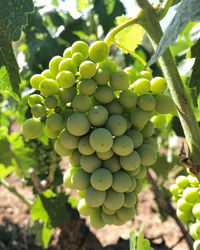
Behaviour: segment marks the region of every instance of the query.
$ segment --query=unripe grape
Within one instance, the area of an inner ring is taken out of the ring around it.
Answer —
[[[55,141],[54,148],[57,154],[59,154],[61,156],[67,156],[71,154],[72,152],[72,150],[64,148],[58,139]]]
[[[140,166],[134,170],[130,171],[128,171],[126,172],[130,175],[128,176],[134,177],[140,172]]]
[[[86,190],[77,190],[77,194],[82,198],[86,198],[85,197]],[[88,205],[87,204],[87,206],[88,206]]]
[[[90,108],[90,104],[91,105],[89,97],[85,95],[80,94],[76,96],[75,96],[73,100],[72,101],[72,105],[74,109],[78,112],[83,113],[87,112]]]
[[[98,68],[94,76],[93,77],[94,80],[100,85],[105,85],[110,79],[110,75],[109,71],[105,70],[107,69]]]
[[[190,228],[189,232],[194,239],[194,240],[198,240],[198,239],[200,235],[200,223],[195,223],[191,225]]]
[[[136,194],[140,192],[142,189],[143,184],[141,180],[140,179],[136,179],[136,186],[133,192]]]
[[[164,92],[167,88],[167,84],[165,78],[161,77],[156,77],[154,78],[150,81],[151,85],[151,91],[154,93],[158,94]]]
[[[135,82],[137,80],[138,76],[137,75],[137,71],[132,67],[128,67],[123,70],[128,74],[130,82],[131,83]]]
[[[60,87],[65,88],[69,88],[73,86],[76,80],[75,76],[72,72],[68,71],[62,71],[58,73],[56,77],[56,80]]]
[[[121,169],[121,166],[119,162],[119,158],[118,156],[114,154],[112,157],[107,160],[104,160],[103,163],[103,167],[108,169],[111,173],[114,173]]]
[[[123,90],[128,89],[129,85],[129,81],[128,74],[122,70],[117,70],[119,71],[114,72],[111,76],[110,82],[111,86],[114,90]]]
[[[116,217],[116,221],[115,219],[114,225],[119,226],[120,226],[126,223],[126,221],[122,220],[117,216]]]
[[[89,130],[90,129],[90,125],[88,120],[87,117],[80,113],[74,113],[68,118],[67,123],[67,128],[68,130],[72,135],[79,136],[85,135]],[[81,123],[81,128],[80,126]]]
[[[110,74],[114,73],[117,69],[117,66],[114,62],[105,60],[106,61],[103,61],[98,64],[98,68],[100,68],[104,70],[107,70]]]
[[[138,74],[138,78],[144,78],[149,80],[150,82],[153,78],[152,73],[148,71],[142,71]]]
[[[67,108],[63,113],[62,115],[63,115],[65,122],[67,122],[68,118],[73,114],[76,112],[71,108]]]
[[[42,72],[41,74],[47,78],[50,79],[56,80],[56,76],[48,69],[47,69],[43,71]]]
[[[110,103],[106,104],[105,106],[108,111],[109,115],[122,115],[123,109],[122,105],[119,103],[117,99],[113,99]]]
[[[149,121],[148,121],[142,130],[140,131],[143,136],[143,138],[151,137],[154,133],[155,129],[153,123]]]
[[[130,129],[126,131],[125,135],[129,136],[132,140],[134,145],[134,148],[138,148],[140,145],[141,147],[141,145],[143,141],[143,137],[141,133],[137,130],[131,129]]]
[[[77,52],[72,55],[72,60],[74,64],[74,66],[75,64],[78,68],[83,61],[84,61],[84,56],[79,52]]]
[[[134,90],[127,89],[125,90],[124,90],[120,93],[119,100],[120,104],[125,108],[134,108],[136,106],[138,98],[136,94],[132,91]]]
[[[106,59],[107,58],[109,54],[109,50],[108,46],[105,42],[101,41],[97,41],[93,43],[92,43],[89,48],[89,56],[91,60],[97,63],[102,61]]]
[[[116,212],[116,210],[112,210],[108,209],[103,203],[102,208],[102,210],[105,214],[112,215]]]
[[[131,111],[131,113],[130,118],[134,126],[138,128],[143,128],[148,121],[149,117],[148,113],[147,112],[140,109],[141,108],[137,108]]]
[[[156,111],[157,111],[162,114],[165,114],[173,112],[174,108],[174,104],[172,100],[169,96],[165,95],[156,95],[155,97],[156,101],[156,105],[155,107]]]
[[[58,83],[54,80],[53,79],[49,79],[47,78],[40,82],[39,88],[41,92],[42,95],[46,97],[52,95],[57,94],[59,90],[59,86]]]
[[[77,209],[81,215],[87,216],[91,215],[94,211],[94,208],[89,206],[86,201],[85,198],[82,198],[78,203]]]
[[[60,133],[59,138],[60,142],[62,145],[64,147],[68,149],[71,149],[72,150],[77,148],[78,147],[78,143],[80,139],[80,137],[76,136],[75,136],[71,134],[66,130],[65,129]]]
[[[163,128],[165,126],[166,120],[165,116],[161,114],[159,115],[153,116],[151,120],[155,127],[159,128]]]
[[[114,98],[114,93],[112,89],[113,88],[108,87],[110,86],[106,86],[102,85],[104,86],[98,86],[95,93],[95,98],[101,103],[106,104],[111,102]]]
[[[102,164],[100,159],[94,154],[90,155],[81,155],[80,159],[80,163],[85,172],[89,173],[93,173],[96,169],[101,167],[101,163]]]
[[[129,113],[122,113],[121,115],[126,119],[127,125],[127,130],[129,130],[132,126],[132,122],[131,122]]]
[[[106,152],[111,149],[111,148],[113,144],[113,139],[111,134],[107,129],[103,128],[96,128],[90,135],[90,144],[95,151],[100,152]]]
[[[134,207],[137,201],[137,197],[134,193],[130,192],[131,193],[125,193],[125,200],[123,204],[123,206],[129,208]]]
[[[105,223],[103,222],[101,214],[102,214],[101,209],[102,208],[96,208],[94,212],[90,215],[90,222],[92,226],[93,227],[97,229],[99,229],[105,226]]]
[[[179,194],[180,187],[176,184],[172,184],[170,187],[170,191],[174,196],[178,196]]]
[[[113,190],[114,189],[110,189],[106,191],[106,197],[104,203],[104,204],[108,209],[113,210],[117,210],[121,207],[122,207],[123,204],[125,199],[124,193],[120,193]]]
[[[156,140],[151,137],[147,138],[144,138],[143,142],[144,144],[148,144],[153,147],[157,152],[158,148],[158,145],[156,141]]]
[[[106,191],[100,191],[95,189],[91,186],[89,186],[86,191],[85,196],[86,201],[89,206],[93,207],[97,207],[101,206],[104,202],[106,197]]]
[[[58,103],[58,101],[56,97],[54,96],[49,96],[45,99],[44,103],[45,105],[48,109],[52,109],[56,108],[56,107]]]
[[[116,215],[115,214],[109,215],[105,213],[102,211],[102,214],[101,214],[103,222],[106,224],[110,225],[114,224],[116,219]]]
[[[154,164],[156,162],[157,158],[157,153],[155,149],[149,145],[147,144],[142,144],[142,146],[140,146],[137,150],[137,151],[139,154],[141,158],[141,164],[145,166],[149,166]]]
[[[86,173],[81,167],[80,169],[76,170],[73,174],[71,178],[71,181],[73,185],[76,189],[82,190],[86,190],[90,184],[90,174]]]
[[[123,171],[119,171],[114,173],[113,174],[113,181],[111,187],[117,192],[124,192],[128,191],[128,190],[131,185],[131,179],[128,174],[127,174]]]
[[[81,93],[85,95],[89,95],[89,96],[95,93],[96,88],[97,84],[93,79],[81,79],[79,82],[78,87]]]
[[[197,178],[197,177],[189,175],[188,174],[187,178],[189,181],[190,185],[196,187],[194,186],[198,187],[199,186],[199,182]]]
[[[112,184],[113,178],[111,172],[104,168],[100,168],[96,170],[92,173],[90,180],[92,186],[97,190],[103,191],[109,189]]]
[[[177,203],[177,205],[178,209],[182,211],[183,212],[187,212],[191,210],[192,210],[192,205],[190,204],[186,201],[185,200],[184,198],[180,198]]]
[[[59,131],[55,131],[50,129],[46,126],[44,128],[44,132],[46,136],[52,139],[57,138],[58,134],[59,136]]]
[[[46,112],[46,110],[44,106],[40,104],[36,104],[31,107],[31,112],[34,117],[39,118],[43,118],[41,117],[45,116]]]
[[[176,179],[176,184],[177,184],[179,188],[183,188],[184,190],[188,185],[189,187],[189,181],[186,176],[180,175],[182,176],[178,176]]]
[[[71,58],[66,58],[62,60],[59,65],[59,72],[64,71],[69,71],[74,74],[76,74],[77,70],[76,67],[73,62]]]
[[[76,95],[77,93],[76,87],[74,86],[70,87],[72,88],[63,88],[65,89],[60,88],[59,93],[58,92],[61,101],[64,103],[68,103],[71,102]]]
[[[131,138],[125,135],[121,135],[123,136],[115,137],[115,138],[113,142],[113,144],[112,148],[114,152],[118,155],[123,156],[129,155],[133,150],[134,146],[132,141]]]
[[[95,75],[96,71],[96,64],[91,61],[87,60],[85,61],[80,64],[79,71],[81,77],[85,79],[89,79],[93,77]]]
[[[142,110],[147,111],[153,110],[156,104],[156,100],[155,99],[152,95],[146,94],[141,96],[140,96],[138,101],[138,105]]]
[[[59,65],[63,58],[60,56],[56,56],[52,58],[49,63],[49,68],[53,75],[55,76],[57,75],[59,71],[58,66],[59,68]]]
[[[63,57],[66,58],[71,58],[72,57],[71,48],[72,47],[69,47],[65,49],[63,53]]]
[[[105,107],[101,106],[102,105],[98,105],[93,107],[89,110],[88,114],[88,118],[91,124],[98,127],[104,125],[108,117],[108,112]]]
[[[113,136],[119,136],[124,134],[127,128],[127,123],[123,116],[117,115],[111,115],[108,119],[105,125],[106,128],[110,131]]]
[[[74,43],[73,44],[71,49],[72,55],[76,53],[77,52],[81,53],[84,57],[85,60],[88,56],[88,54],[89,46],[87,45],[88,44],[82,41],[77,41]]]
[[[123,207],[120,208],[116,213],[117,215],[120,219],[125,221],[133,219],[135,214],[135,209],[134,207],[128,208],[123,206]]]
[[[105,152],[96,152],[96,156],[97,155],[99,159],[104,160],[104,161],[110,159],[113,155],[114,153],[111,148],[109,151]]]
[[[39,137],[42,132],[42,124],[39,119],[33,118],[31,118],[27,120],[23,123],[22,128],[22,133],[24,137],[30,139],[34,139],[38,137]]]
[[[29,96],[28,101],[29,106],[31,107],[36,104],[43,104],[44,100],[44,98],[40,95],[36,94],[32,94],[34,95]]]
[[[52,113],[51,115],[47,117],[46,124],[46,125],[48,128],[49,129],[53,131],[56,131],[62,128],[64,121],[63,117],[60,114],[56,113]]]
[[[144,78],[141,78],[135,81],[133,86],[134,88],[135,93],[140,96],[146,94],[150,91],[151,87],[150,81]]]
[[[200,198],[199,194],[199,190],[198,188],[188,187],[183,191],[183,196],[185,200],[189,203],[193,203],[198,202],[196,201]]]
[[[75,189],[74,185],[72,184],[71,180],[72,174],[79,168],[71,168],[67,170],[64,175],[63,180],[64,183],[68,188]]]
[[[39,74],[37,74],[33,75],[30,79],[30,84],[34,89],[39,90],[40,90],[39,86],[41,82],[45,79],[47,78],[43,75]]]
[[[196,240],[195,242],[194,240],[193,246],[194,250],[200,250],[200,240]]]
[[[141,162],[141,160],[140,156],[136,151],[132,151],[129,155],[125,156],[120,156],[120,163],[123,169],[128,170],[126,171],[131,171],[137,169],[139,166]]]
[[[89,135],[85,135],[84,137],[83,135],[78,143],[78,149],[81,154],[86,155],[90,155],[94,153],[95,151],[91,146],[89,140]]]
[[[75,151],[74,149],[72,153],[69,157],[69,162],[74,165],[77,166],[81,165],[80,164],[80,160],[81,154],[76,148]]]

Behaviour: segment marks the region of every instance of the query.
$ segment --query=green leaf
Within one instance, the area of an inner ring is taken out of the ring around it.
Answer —
[[[58,8],[59,4],[58,0],[52,0],[52,5],[57,6]]]
[[[11,146],[7,138],[5,137],[0,139],[0,163],[4,165],[5,165],[5,167],[12,165],[12,160],[13,154],[11,150]]]
[[[189,0],[183,0],[177,10],[177,12],[173,19],[167,28],[163,36],[160,41],[154,54],[149,61],[146,67],[148,67],[152,65],[165,51],[169,46],[171,44],[175,42],[179,35],[190,21],[199,21],[200,19],[200,1],[198,0],[193,0],[187,1]]]
[[[34,220],[38,220],[40,219],[45,222],[47,222],[49,218],[48,214],[46,210],[43,205],[43,204],[39,195],[37,195],[37,198],[33,205],[30,213],[32,217]]]
[[[43,247],[46,248],[47,248],[50,240],[53,229],[52,227],[47,224],[49,223],[44,222],[43,224],[42,233],[42,237]]]
[[[78,203],[78,199],[76,197],[70,196],[69,196],[68,200],[68,204],[69,202],[72,207],[73,208],[77,209]]]
[[[0,178],[4,178],[11,174],[13,172],[14,168],[13,166],[6,166],[8,167],[4,166],[6,165],[0,164]]]
[[[138,237],[137,242],[137,250],[153,250],[153,248],[151,248],[150,243],[150,241],[149,240],[144,238],[143,232],[142,229],[143,231],[142,225],[140,228]]]
[[[130,237],[129,242],[130,250],[136,250],[136,235],[134,230],[133,228],[130,234]]]
[[[197,96],[199,95],[200,91],[200,66],[199,68],[200,62],[200,38],[195,45],[193,45],[187,55],[187,57],[194,58],[195,58],[195,62],[192,68],[192,73],[189,82],[189,88],[196,88],[196,92]]]
[[[92,2],[92,0],[77,0],[77,11],[79,12],[88,7],[89,7],[89,6]]]
[[[134,52],[138,45],[141,44],[142,44],[143,37],[145,33],[145,31],[141,26],[137,24],[134,24],[124,29],[118,33],[115,37],[119,44],[123,45],[126,48]],[[120,17],[117,17],[116,20],[118,25],[119,25],[133,18],[124,15]],[[125,52],[127,51],[122,51]],[[133,39],[130,39],[131,38]]]

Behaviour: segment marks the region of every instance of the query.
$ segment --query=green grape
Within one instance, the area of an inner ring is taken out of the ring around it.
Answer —
[[[89,206],[93,207],[97,207],[101,206],[104,202],[106,197],[106,191],[100,191],[95,189],[91,186],[89,186],[86,191],[85,196],[86,201]]]
[[[105,213],[102,211],[102,214],[101,214],[103,222],[106,224],[111,225],[115,223],[116,219],[116,215],[115,214],[109,215]]]
[[[120,163],[123,169],[128,170],[126,171],[131,171],[136,169],[140,166],[141,160],[140,156],[136,151],[132,151],[129,155],[125,156],[120,156]]]
[[[111,172],[104,168],[100,168],[96,170],[92,173],[90,180],[92,186],[97,190],[103,191],[106,190],[111,187],[113,179]]]
[[[72,72],[68,71],[62,71],[58,73],[56,77],[56,80],[60,87],[65,88],[69,88],[73,86],[76,80],[75,76]]]
[[[129,130],[132,126],[132,122],[131,122],[129,113],[122,113],[122,116],[126,119],[127,125],[127,130]]]
[[[98,64],[98,68],[100,68],[104,70],[107,70],[110,74],[114,73],[117,69],[117,66],[114,62],[105,60],[106,61],[103,61]]]
[[[130,175],[128,176],[134,177],[140,172],[140,166],[134,170],[130,171],[128,171],[126,172]]]
[[[78,143],[79,143],[80,138],[81,137],[75,136],[71,134],[65,129],[60,133],[59,138],[60,142],[62,145],[64,147],[68,149],[71,149],[72,150],[77,148],[78,147]]]
[[[74,74],[76,74],[77,70],[75,65],[74,64],[72,59],[70,58],[66,58],[62,60],[59,65],[59,72],[64,71],[69,71]]]
[[[178,209],[176,210],[177,216],[184,224],[187,224],[191,217],[191,212],[186,212],[188,213],[184,212],[183,212]]]
[[[153,147],[157,152],[158,149],[158,145],[156,141],[154,141],[156,140],[151,137],[147,138],[144,138],[143,142],[144,144],[148,144]]]
[[[86,173],[81,167],[80,169],[76,170],[73,174],[71,178],[71,181],[73,185],[76,189],[82,190],[86,190],[90,184],[90,174]]]
[[[123,204],[125,199],[124,193],[120,193],[113,190],[114,189],[110,189],[106,191],[106,197],[104,203],[105,207],[111,210],[117,210],[121,207],[122,207]]]
[[[90,155],[94,153],[95,151],[91,146],[89,140],[89,135],[86,135],[82,137],[81,138],[78,144],[78,149],[81,154],[86,155]]]
[[[113,215],[116,211],[115,209],[114,211],[109,209],[103,204],[102,206],[102,210],[105,214],[109,215]]]
[[[104,227],[105,225],[105,223],[103,222],[101,214],[102,214],[101,209],[102,208],[96,208],[94,212],[90,215],[90,222],[93,228],[94,227],[95,229],[99,229]]]
[[[187,202],[186,202],[184,198],[180,198],[177,203],[177,205],[178,209],[182,211],[183,212],[187,212],[191,210],[192,210],[192,205]]]
[[[159,94],[155,96],[156,101],[156,105],[155,107],[156,111],[162,114],[165,114],[173,112],[174,108],[174,104],[172,100],[169,96],[165,95],[159,95]]]
[[[137,150],[137,151],[139,154],[141,158],[141,164],[145,166],[149,166],[154,164],[156,162],[157,158],[157,153],[155,149],[151,146],[147,144],[142,144]]]
[[[79,136],[85,135],[89,130],[90,128],[90,124],[87,118],[87,117],[80,113],[74,113],[68,118],[67,123],[67,128],[68,130],[72,135]],[[81,127],[80,125],[81,123]]]
[[[116,213],[119,218],[124,221],[130,220],[134,218],[135,214],[135,209],[134,207],[128,208],[123,206],[123,207],[120,208]]]
[[[152,73],[148,71],[142,71],[138,74],[138,78],[144,78],[150,81],[153,79]]]
[[[136,178],[134,176],[132,177],[129,175],[131,178],[131,185],[127,191],[125,192],[128,193],[133,192],[136,188],[137,182]]]
[[[55,76],[59,73],[59,69],[58,69],[60,62],[64,59],[60,56],[56,56],[52,58],[49,63],[49,68],[52,74]]]
[[[106,152],[101,153],[103,152],[96,152],[97,157],[102,160],[104,160],[104,161],[109,159],[113,156],[114,152],[113,153],[112,149],[111,149]]]
[[[45,78],[56,80],[56,76],[48,69],[45,70],[41,72],[43,73],[41,73],[44,77],[45,75]]]
[[[44,132],[46,136],[52,139],[57,138],[58,134],[59,136],[59,131],[54,131],[50,129],[46,126],[44,128]]]
[[[151,120],[153,124],[156,128],[163,128],[164,127],[166,123],[166,119],[164,115],[162,114],[158,114],[160,115],[153,116]]]
[[[152,95],[147,94],[143,94],[145,95],[140,96],[138,101],[138,105],[142,110],[146,111],[150,111],[154,109],[156,104],[156,100],[155,99]]]
[[[65,49],[63,53],[63,57],[66,58],[71,58],[72,57],[71,48],[72,47],[69,47]]]
[[[128,74],[130,81],[130,83],[132,83],[136,81],[138,77],[137,75],[137,71],[132,67],[128,67],[123,70]]]
[[[187,187],[183,192],[183,196],[185,200],[189,203],[193,203],[197,202],[200,197],[199,194],[199,189],[197,188],[191,187]]]
[[[194,240],[193,246],[194,250],[200,250],[200,240],[196,240],[195,242]]]
[[[119,158],[118,156],[114,154],[111,158],[108,159],[103,161],[103,167],[107,169],[112,173],[114,173],[121,169],[121,164],[120,166]]]
[[[75,86],[70,87],[72,88],[63,88],[65,89],[60,88],[59,93],[58,92],[61,101],[64,103],[68,103],[71,102],[76,95],[77,94],[77,90]]]
[[[133,110],[132,110],[130,115],[130,119],[131,119],[133,125],[138,128],[144,128],[145,124],[148,122],[149,116],[147,112],[140,109],[141,108],[137,108]]]
[[[141,78],[135,81],[133,86],[134,88],[135,93],[140,96],[146,94],[150,91],[151,87],[150,81],[144,78]]]
[[[111,134],[107,129],[103,128],[96,128],[90,135],[90,139],[89,137],[90,144],[93,149],[98,152],[106,152],[112,148],[113,143],[113,139]]]
[[[186,176],[180,175],[182,176],[178,176],[176,179],[176,184],[177,184],[179,188],[183,188],[184,190],[188,185],[189,187],[189,181]]]
[[[90,45],[89,50],[89,56],[92,61],[97,62],[95,63],[101,62],[106,59],[109,55],[109,50],[108,46],[105,42],[101,41],[97,41],[95,42],[94,42]]]
[[[135,195],[136,194],[140,192],[142,189],[142,185],[143,185],[141,180],[140,179],[136,179],[136,188],[134,190]]]
[[[142,133],[144,139],[145,138],[150,137],[154,134],[155,130],[154,126],[152,122],[148,121],[144,127],[140,132]]]
[[[119,101],[121,105],[125,108],[134,108],[136,106],[138,98],[136,94],[132,91],[134,90],[127,89],[125,91],[124,89],[121,93],[120,91]]]
[[[127,222],[123,220],[121,220],[117,215],[116,217],[116,221],[115,219],[114,225],[119,226],[121,226]]]
[[[135,149],[142,145],[143,140],[143,136],[142,136],[141,132],[137,131],[139,130],[130,129],[126,131],[125,135],[129,136],[132,140],[134,145],[134,147]]]
[[[133,142],[131,138],[125,135],[121,135],[123,136],[115,137],[113,141],[113,145],[112,148],[114,152],[118,155],[123,156],[129,155],[133,150],[134,147]]]
[[[88,56],[88,54],[89,46],[87,45],[88,44],[82,41],[77,41],[74,43],[73,44],[71,49],[72,55],[78,52],[82,54],[85,60]]]
[[[39,74],[36,74],[34,75],[30,78],[30,84],[32,87],[33,88],[37,90],[40,90],[39,86],[41,82],[45,79],[47,78],[43,75]]]
[[[114,99],[114,91],[108,86],[98,86],[95,93],[95,98],[101,103],[106,104],[110,102]]]
[[[194,240],[198,240],[200,235],[200,223],[195,223],[191,225],[190,228],[189,232],[194,239]]]
[[[198,187],[199,186],[199,182],[197,178],[197,177],[189,175],[188,174],[187,179],[188,179],[191,186],[197,186]]]
[[[94,154],[90,155],[81,155],[80,159],[80,163],[85,172],[90,173],[92,173],[97,169],[101,167],[101,160]]]
[[[167,85],[166,80],[162,77],[156,77],[154,78],[150,81],[151,85],[151,91],[154,93],[158,94],[163,92],[167,89]]]
[[[41,96],[37,94],[32,94],[34,95],[29,96],[28,101],[29,106],[31,107],[36,104],[43,104],[44,102],[44,98]]]
[[[113,181],[111,187],[117,192],[126,192],[129,188],[131,185],[131,179],[128,174],[127,174],[123,171],[120,171],[113,173]]]
[[[81,154],[76,148],[75,151],[74,149],[72,153],[69,157],[69,162],[74,165],[77,166],[81,165],[80,164],[80,160]]]
[[[137,197],[134,193],[130,192],[131,193],[125,193],[125,200],[123,204],[124,207],[130,208],[135,206],[137,201]]]
[[[123,90],[128,89],[129,85],[129,78],[127,73],[122,70],[119,70],[111,74],[110,84],[113,89],[116,90]]]
[[[105,125],[106,128],[110,131],[113,136],[119,136],[124,134],[127,128],[127,123],[123,116],[117,115],[111,115],[108,119]]]
[[[23,123],[22,128],[22,133],[24,137],[30,139],[34,139],[38,137],[39,137],[42,132],[42,124],[40,120],[35,118],[32,118],[28,119]]]
[[[55,142],[54,147],[54,148],[57,154],[59,154],[61,156],[67,156],[71,154],[72,152],[72,150],[64,148],[60,142],[58,138]]]
[[[58,103],[58,101],[56,97],[54,96],[47,96],[49,97],[45,98],[44,105],[45,103],[46,108],[51,109],[57,108],[56,107]]]
[[[97,84],[101,85],[105,85],[110,79],[110,74],[106,69],[98,68],[94,76],[93,75],[93,79],[97,82]]]
[[[87,216],[91,215],[94,211],[95,210],[94,208],[89,206],[86,201],[85,198],[82,198],[78,203],[77,209],[81,215],[86,216]]]
[[[117,99],[113,99],[110,103],[106,104],[105,106],[108,111],[109,114],[112,115],[122,115],[123,109],[123,108]]]
[[[105,107],[101,106],[102,105],[98,105],[93,107],[88,111],[88,118],[90,122],[93,126],[98,126],[96,127],[102,126],[104,125],[108,117],[108,112]]]
[[[77,190],[77,194],[82,198],[86,198],[85,197],[86,190]],[[88,205],[87,204],[87,206],[88,206]]]
[[[63,126],[64,121],[63,117],[60,114],[56,113],[52,113],[52,114],[48,116],[46,121],[46,125],[48,128],[49,129],[53,131],[56,131],[62,128]]]
[[[76,96],[75,96],[73,100],[72,101],[72,105],[74,109],[78,112],[83,113],[87,112],[90,108],[91,103],[89,97],[85,95],[81,94],[80,94]]]
[[[90,95],[89,96],[94,94],[96,89],[97,83],[92,79],[81,79],[78,84],[78,88],[82,94],[86,95]]]
[[[53,79],[49,79],[47,78],[40,82],[39,88],[41,92],[42,95],[46,97],[52,95],[57,94],[59,90],[59,86],[58,83],[54,80]]]
[[[77,52],[72,55],[72,60],[75,66],[76,65],[78,68],[83,61],[84,61],[84,57],[83,54],[79,53],[81,52]]]
[[[87,60],[85,61],[80,64],[79,71],[81,77],[85,79],[89,79],[93,77],[95,75],[96,71],[96,64],[91,61]]]
[[[36,118],[43,118],[41,117],[45,116],[46,112],[46,110],[44,106],[40,104],[36,104],[31,107],[31,111],[32,115]]]
[[[68,169],[65,173],[63,179],[63,183],[64,181],[65,186],[69,187],[67,188],[75,189],[74,185],[72,184],[71,180],[72,174],[79,168],[72,168]]]
[[[63,113],[62,115],[63,115],[65,122],[67,122],[68,118],[73,114],[76,112],[71,108],[67,108]]]
[[[172,184],[170,187],[170,191],[174,196],[178,196],[179,194],[180,187],[176,184]]]

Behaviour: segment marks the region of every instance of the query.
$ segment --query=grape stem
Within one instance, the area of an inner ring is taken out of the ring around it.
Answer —
[[[158,17],[159,20],[163,19],[166,15],[168,11],[172,4],[173,0],[165,0],[162,4],[158,9],[157,11]]]

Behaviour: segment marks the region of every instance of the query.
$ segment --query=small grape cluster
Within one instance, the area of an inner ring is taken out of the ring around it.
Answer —
[[[200,248],[200,187],[198,179],[191,173],[190,174],[190,171],[188,176],[184,176],[182,175],[176,178],[176,184],[172,184],[170,188],[170,190],[173,195],[173,200],[178,203],[177,204],[177,215],[181,221],[185,224],[187,224],[190,230],[189,231],[191,235],[194,239],[195,240],[194,245],[194,250],[199,250]]]
[[[81,199],[78,205],[78,210],[82,215],[89,216],[93,228],[100,228],[107,224],[121,225],[134,217],[137,194],[141,189],[142,184],[141,180],[146,174],[146,167],[154,164],[157,158],[157,145],[152,136],[156,127],[161,128],[165,125],[165,114],[172,112],[174,108],[173,100],[168,96],[163,94],[167,87],[165,79],[161,77],[153,78],[151,73],[147,71],[137,72],[132,66],[122,70],[114,62],[107,60],[109,49],[105,42],[99,41],[92,43],[90,47],[84,42],[78,41],[64,51],[63,57],[59,56],[53,57],[49,64],[49,69],[44,71],[40,74],[34,76],[29,80],[32,87],[40,91],[41,95],[30,95],[28,102],[31,107],[33,118],[26,120],[22,127],[22,133],[29,139],[38,137],[43,130],[47,137],[55,139],[54,149],[60,156],[69,156],[70,166],[64,176],[64,182],[70,189],[77,189]]]

